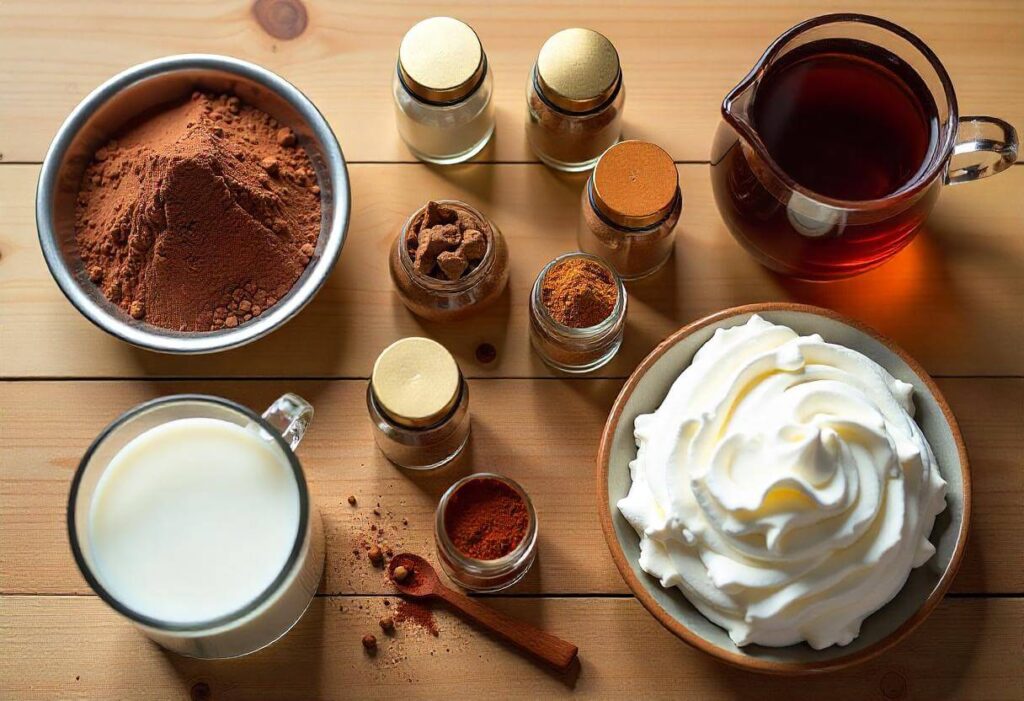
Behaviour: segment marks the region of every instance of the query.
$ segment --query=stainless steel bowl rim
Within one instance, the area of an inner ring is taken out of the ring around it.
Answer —
[[[52,276],[65,296],[86,318],[105,331],[136,346],[160,352],[183,354],[200,354],[236,348],[266,335],[292,318],[312,299],[331,273],[345,241],[350,214],[350,188],[345,160],[339,144],[325,118],[305,95],[293,85],[273,72],[241,59],[213,54],[179,54],[138,64],[112,77],[95,89],[72,110],[59,129],[44,158],[36,191],[36,224],[41,249]],[[309,275],[266,313],[234,329],[180,336],[161,335],[116,318],[89,297],[79,286],[70,270],[65,267],[53,224],[52,209],[57,177],[65,154],[78,132],[95,112],[117,93],[139,82],[161,74],[191,69],[205,69],[227,72],[260,84],[290,103],[306,122],[323,147],[324,162],[331,177],[334,216],[329,230],[320,234],[328,239]]]

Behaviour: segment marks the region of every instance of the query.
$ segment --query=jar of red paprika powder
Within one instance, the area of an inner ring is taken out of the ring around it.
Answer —
[[[466,589],[479,592],[496,592],[512,586],[523,578],[535,560],[538,529],[536,513],[526,492],[514,480],[492,473],[477,473],[457,481],[441,497],[435,514],[435,536],[438,558],[442,568],[452,581]]]

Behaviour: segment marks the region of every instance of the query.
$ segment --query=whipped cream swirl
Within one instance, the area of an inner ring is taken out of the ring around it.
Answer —
[[[913,417],[912,385],[898,380],[862,353],[824,341],[819,335],[804,336],[754,315],[746,324],[716,331],[677,380],[656,412],[636,418],[637,458],[629,464],[633,485],[617,507],[640,535],[640,567],[667,587],[676,586],[707,618],[726,629],[737,645],[783,646],[806,641],[815,649],[850,643],[858,634],[863,620],[898,594],[912,569],[923,564],[936,552],[928,538],[937,514],[945,508],[945,487],[933,452]]]

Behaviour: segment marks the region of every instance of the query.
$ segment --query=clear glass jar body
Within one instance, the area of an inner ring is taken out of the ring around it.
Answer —
[[[541,87],[537,83],[535,64],[528,81],[526,98],[527,106],[526,132],[528,140],[534,152],[541,161],[554,169],[567,172],[580,172],[592,168],[603,153],[620,140],[625,94],[625,89],[620,76],[618,86],[606,102],[593,110],[580,113],[572,113],[560,109],[544,98]]]
[[[374,439],[382,453],[393,463],[403,468],[417,470],[427,470],[439,468],[449,463],[461,454],[468,442],[470,434],[470,422],[468,385],[460,372],[459,383],[459,397],[451,411],[444,417],[432,425],[423,427],[409,427],[394,421],[380,405],[374,394],[372,383],[367,386],[367,406],[374,433]]]
[[[257,651],[281,638],[299,621],[317,591],[323,570],[325,549],[321,516],[308,491],[302,469],[292,450],[299,442],[312,414],[311,406],[293,395],[283,395],[262,417],[239,405],[224,399],[200,395],[178,395],[155,400],[141,405],[121,416],[96,439],[83,458],[73,479],[68,508],[68,528],[73,554],[81,572],[94,591],[111,607],[134,622],[144,634],[168,650],[191,657],[210,659],[237,657]],[[231,612],[214,620],[182,624],[160,621],[130,608],[103,585],[104,577],[94,558],[89,523],[92,503],[100,480],[116,455],[131,441],[147,431],[170,421],[192,418],[212,418],[256,430],[290,466],[296,478],[300,499],[299,520],[295,543],[291,555],[277,578],[262,594],[239,611]]]
[[[674,205],[661,221],[646,227],[632,228],[622,227],[610,221],[599,212],[594,202],[593,181],[592,176],[582,192],[578,234],[578,243],[581,250],[600,257],[607,261],[624,280],[631,281],[651,275],[661,268],[670,258],[674,246],[675,231],[682,209],[682,195],[677,187]]]
[[[609,268],[616,283],[618,293],[616,303],[610,315],[598,325],[584,328],[573,328],[559,323],[551,316],[543,302],[542,283],[549,270],[562,261],[571,258],[584,258],[593,260],[606,267],[607,263],[595,256],[584,253],[568,253],[556,258],[545,266],[536,278],[530,297],[530,331],[531,343],[538,354],[546,364],[560,371],[572,374],[584,374],[603,367],[616,355],[623,341],[627,306],[627,295],[622,281],[613,269]]]
[[[417,158],[427,162],[444,165],[462,162],[474,156],[485,147],[494,132],[493,80],[489,66],[487,67],[478,87],[464,98],[449,104],[436,104],[425,101],[412,94],[404,85],[397,69],[394,73],[392,84],[397,129],[402,139]]]
[[[390,251],[389,270],[399,296],[406,307],[419,316],[432,321],[454,321],[462,319],[491,304],[501,295],[507,285],[509,272],[509,254],[507,244],[499,229],[486,217],[464,202],[453,200],[438,200],[439,204],[468,211],[487,227],[488,247],[479,265],[465,277],[453,281],[438,279],[417,273],[413,268],[413,260],[406,245],[411,226],[418,220],[425,208],[420,208],[405,222]]]
[[[435,540],[439,563],[450,579],[463,588],[477,592],[490,593],[507,589],[521,580],[527,573],[535,560],[538,534],[538,523],[535,510],[527,494],[519,484],[510,479],[494,473],[474,473],[456,482],[441,496],[435,514]],[[519,494],[527,507],[529,523],[527,532],[516,548],[503,557],[493,560],[481,560],[465,556],[449,539],[445,526],[445,514],[451,496],[467,482],[476,479],[492,479],[502,482]]]

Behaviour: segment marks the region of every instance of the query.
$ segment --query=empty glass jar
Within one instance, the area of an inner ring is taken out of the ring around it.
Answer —
[[[421,160],[438,164],[451,164],[467,160],[484,148],[494,131],[493,82],[486,55],[476,33],[465,23],[450,17],[433,17],[420,22],[408,31],[402,42],[393,83],[396,123],[400,135],[415,156]]]

